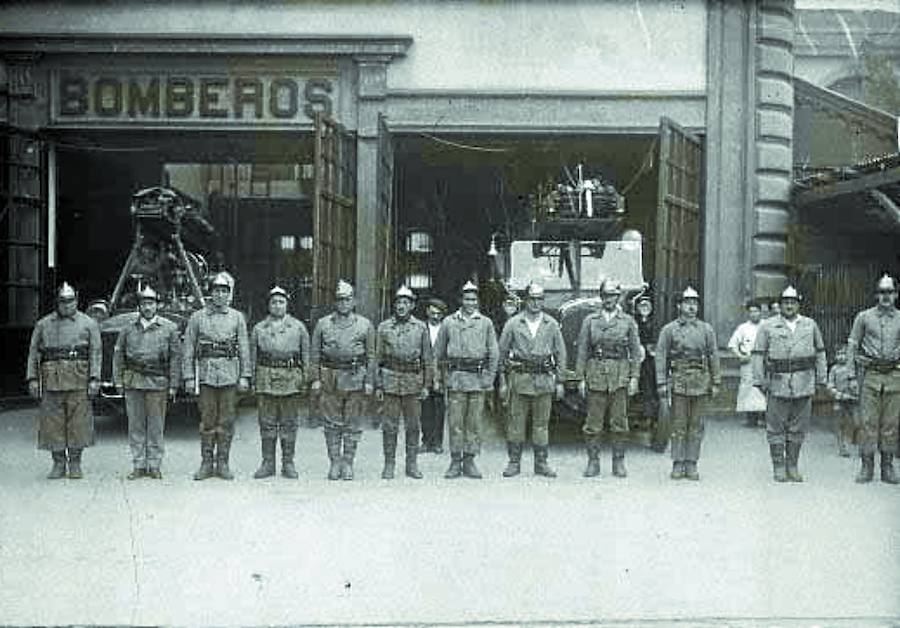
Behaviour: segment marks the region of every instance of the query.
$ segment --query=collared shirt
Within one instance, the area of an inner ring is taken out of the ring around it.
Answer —
[[[816,384],[825,385],[827,378],[827,367],[824,344],[819,327],[813,319],[800,315],[796,319],[796,327],[792,331],[783,316],[778,315],[760,327],[752,357],[754,386],[768,386],[769,394],[784,398],[799,398],[814,395]],[[770,367],[770,360],[797,360],[800,359],[814,359],[814,365],[807,369],[796,371],[782,372]]]
[[[179,387],[181,344],[177,324],[167,319],[155,315],[150,321],[138,315],[136,320],[124,327],[118,336],[113,355],[113,380],[116,385],[135,390],[162,390]]]
[[[584,317],[577,341],[577,353],[575,373],[576,379],[584,379],[589,390],[605,392],[611,392],[627,386],[629,378],[639,378],[642,350],[637,325],[633,317],[620,310],[609,312],[602,310]]]
[[[99,327],[95,320],[81,312],[77,311],[71,316],[65,318],[54,312],[38,320],[32,332],[26,372],[27,381],[39,379],[43,390],[54,391],[86,390],[89,378],[99,380],[101,373],[102,349]],[[87,352],[87,360],[61,360],[41,361],[42,350],[77,350]]]
[[[374,327],[367,318],[352,312],[345,316],[335,312],[320,319],[314,328],[310,351],[310,378],[322,381],[322,391],[356,391],[363,390],[366,384],[375,385],[375,356],[376,344]],[[349,369],[332,369],[321,363],[328,360],[341,361],[357,360],[359,364]]]
[[[728,341],[728,348],[740,355],[748,357],[750,356],[754,348],[760,324],[749,321],[744,321],[746,322],[739,324]]]
[[[473,392],[492,388],[498,364],[498,348],[496,336],[491,320],[477,311],[470,316],[466,316],[459,310],[444,319],[434,348],[435,358],[444,376],[444,384],[451,390]],[[447,369],[448,361],[455,359],[483,360],[484,364],[480,373]]]
[[[864,362],[866,358],[871,359],[894,361],[900,360],[900,310],[894,307],[883,309],[876,306],[862,311],[855,318],[848,339],[848,362],[852,362],[856,359],[860,359]]]
[[[282,396],[301,393],[305,388],[305,371],[308,367],[310,356],[310,338],[305,324],[288,313],[279,318],[270,315],[252,327],[250,339],[250,359],[256,393]],[[257,364],[261,357],[271,360],[284,361],[295,360],[294,366],[274,366]]]
[[[434,375],[434,359],[431,341],[425,323],[411,315],[405,321],[393,316],[379,323],[376,340],[376,387],[389,394],[398,395],[410,395],[419,394],[425,388],[429,388],[433,385]],[[418,368],[413,364],[417,362]],[[416,370],[403,370],[407,368]]]
[[[250,362],[248,333],[244,317],[242,313],[228,306],[220,307],[208,305],[192,314],[188,322],[184,338],[182,368],[183,379],[189,382],[197,377],[199,384],[215,387],[235,386],[241,377],[250,378],[252,374],[252,367]],[[201,343],[236,344],[236,357],[201,357]]]
[[[531,322],[524,313],[519,313],[510,318],[504,325],[500,338],[498,349],[501,359],[505,361],[506,370],[501,370],[501,381],[508,380],[511,391],[518,394],[527,395],[547,394],[553,392],[556,384],[562,377],[562,370],[566,367],[567,354],[564,340],[559,323],[551,316],[542,314],[537,321],[537,329],[535,333],[530,332]],[[530,372],[526,369],[518,369],[519,365],[539,363],[552,358],[555,367],[549,372]]]
[[[684,396],[700,396],[709,394],[711,385],[719,386],[721,382],[721,372],[717,341],[712,326],[708,323],[697,318],[689,319],[682,316],[666,324],[660,332],[656,347],[655,363],[658,383],[670,383],[672,392]]]
[[[437,337],[441,327],[441,323],[433,324],[431,322],[427,322],[431,345],[433,348],[437,340]]]

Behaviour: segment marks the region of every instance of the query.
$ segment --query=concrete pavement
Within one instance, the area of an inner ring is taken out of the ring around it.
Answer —
[[[98,424],[98,445],[85,452],[85,480],[46,481],[50,456],[33,448],[33,410],[0,413],[0,624],[165,624],[188,625],[355,624],[529,625],[603,622],[607,625],[884,626],[900,624],[900,488],[876,483],[862,487],[853,483],[857,460],[837,457],[830,434],[814,431],[800,458],[805,484],[773,484],[763,432],[740,427],[736,418],[709,422],[698,483],[669,481],[670,459],[639,448],[628,453],[628,479],[612,479],[608,450],[603,451],[601,480],[582,479],[584,455],[577,443],[554,445],[550,460],[561,476],[554,480],[532,477],[530,452],[524,460],[522,477],[502,479],[505,451],[500,443],[489,444],[479,461],[486,480],[443,480],[448,456],[420,455],[425,480],[382,481],[380,433],[367,430],[357,457],[355,482],[328,482],[322,430],[302,429],[298,449],[299,480],[252,480],[260,452],[254,410],[243,409],[232,454],[235,482],[190,480],[200,458],[195,427],[176,423],[168,428],[163,482],[124,480],[130,466],[124,427],[107,419]]]

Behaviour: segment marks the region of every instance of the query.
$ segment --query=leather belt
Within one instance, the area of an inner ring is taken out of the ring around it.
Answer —
[[[456,371],[477,373],[481,373],[486,365],[486,359],[458,358],[452,358],[447,360],[447,367],[449,371]]]
[[[508,360],[507,365],[510,371],[514,372],[536,374],[548,374],[555,371],[555,364],[551,355],[544,357],[532,358],[514,357]]]
[[[41,362],[70,360],[73,361],[84,361],[89,359],[88,346],[83,345],[68,347],[48,347],[40,349],[41,355]]]
[[[787,373],[804,371],[814,369],[816,364],[816,359],[813,357],[801,357],[797,358],[775,359],[769,358],[767,368],[771,371],[777,373]]]
[[[143,375],[158,376],[164,376],[168,375],[168,362],[140,360],[125,357],[124,368]]]
[[[704,356],[693,356],[689,357],[680,357],[672,359],[672,368],[699,368],[703,369],[707,368],[707,358]]]
[[[320,363],[324,367],[336,370],[352,370],[365,365],[366,360],[364,355],[356,358],[332,358],[322,355]]]
[[[206,341],[200,341],[197,354],[198,358],[238,358],[238,352],[237,343],[233,341],[228,342]]]
[[[896,370],[900,369],[900,362],[893,360],[887,360],[874,358],[870,358],[865,364],[866,371],[868,370],[884,374],[890,373]]]
[[[598,347],[595,346],[590,357],[592,359],[598,360],[613,359],[627,359],[628,356],[626,351],[621,348],[617,347],[610,348]]]
[[[260,366],[272,368],[303,368],[303,362],[299,355],[295,354],[287,358],[277,358],[271,354],[261,352],[257,354],[257,365]]]
[[[381,360],[380,366],[386,369],[399,372],[412,373],[416,373],[422,371],[422,362],[420,358],[404,359],[389,357]]]

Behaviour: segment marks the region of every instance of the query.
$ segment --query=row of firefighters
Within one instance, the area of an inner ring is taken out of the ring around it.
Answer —
[[[113,359],[114,382],[124,393],[134,468],[128,478],[161,477],[165,409],[180,387],[197,398],[200,416],[201,464],[193,478],[233,478],[229,462],[238,393],[256,391],[262,460],[254,478],[275,475],[277,441],[281,440],[282,476],[296,478],[294,455],[301,396],[309,391],[319,401],[332,480],[352,480],[354,457],[373,398],[377,399],[383,434],[384,479],[393,478],[400,427],[405,428],[405,475],[422,478],[417,462],[423,406],[431,416],[447,417],[451,461],[444,477],[483,477],[474,461],[480,452],[482,415],[486,396],[498,379],[500,396],[507,404],[508,477],[519,474],[529,418],[536,474],[556,477],[548,461],[548,428],[553,397],[562,397],[566,347],[558,322],[543,310],[543,287],[533,283],[527,288],[523,310],[504,323],[499,341],[491,320],[479,311],[478,287],[468,281],[462,289],[460,310],[446,316],[446,306],[436,298],[426,303],[427,322],[412,316],[416,298],[406,286],[396,290],[392,316],[376,327],[354,310],[354,290],[347,281],[337,283],[334,312],[318,320],[311,337],[303,323],[288,313],[289,294],[277,286],[269,292],[268,315],[248,332],[243,315],[230,306],[235,280],[226,271],[213,277],[209,302],[190,317],[182,342],[177,325],[158,315],[158,294],[147,286],[138,296],[138,315],[118,336]],[[64,283],[58,292],[56,311],[36,322],[26,368],[30,394],[41,399],[38,445],[52,454],[51,478],[81,478],[81,451],[94,442],[90,398],[99,392],[101,344],[97,322],[77,309],[76,290]],[[766,400],[767,434],[775,481],[802,481],[797,462],[809,426],[813,393],[827,382],[825,347],[817,322],[799,313],[801,297],[790,285],[780,296],[781,313],[759,324],[751,346],[743,348],[748,378],[741,381]],[[584,319],[578,339],[575,376],[588,407],[583,429],[587,453],[586,478],[600,475],[600,440],[605,428],[612,434],[612,475],[624,478],[628,399],[637,393],[643,352],[635,319],[620,307],[621,288],[607,281],[602,288],[601,308]],[[678,317],[661,328],[655,351],[655,371],[661,411],[670,417],[672,478],[697,480],[706,409],[722,383],[718,347],[712,326],[698,318],[699,294],[690,286],[679,295]],[[857,314],[847,346],[849,363],[858,365],[862,397],[859,432],[860,482],[872,481],[875,452],[881,452],[881,480],[897,484],[893,463],[900,412],[900,313],[895,306],[897,287],[887,275],[877,282],[877,305]]]

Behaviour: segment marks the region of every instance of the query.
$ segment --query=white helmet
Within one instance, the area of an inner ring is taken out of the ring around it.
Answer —
[[[687,286],[680,296],[682,301],[689,299],[694,299],[699,301],[700,297],[699,293],[691,286]]]
[[[337,282],[337,285],[335,293],[335,297],[339,299],[350,298],[354,297],[354,290],[352,285],[348,282],[342,279]]]
[[[405,285],[401,285],[395,293],[395,299],[403,298],[407,298],[411,301],[415,301],[415,295],[409,287]]]
[[[77,295],[75,290],[69,283],[64,281],[58,290],[57,295],[57,299],[61,301],[73,300],[76,299]]]
[[[802,301],[801,297],[799,293],[793,285],[788,285],[782,292],[780,296],[780,300],[793,299],[793,300]]]

